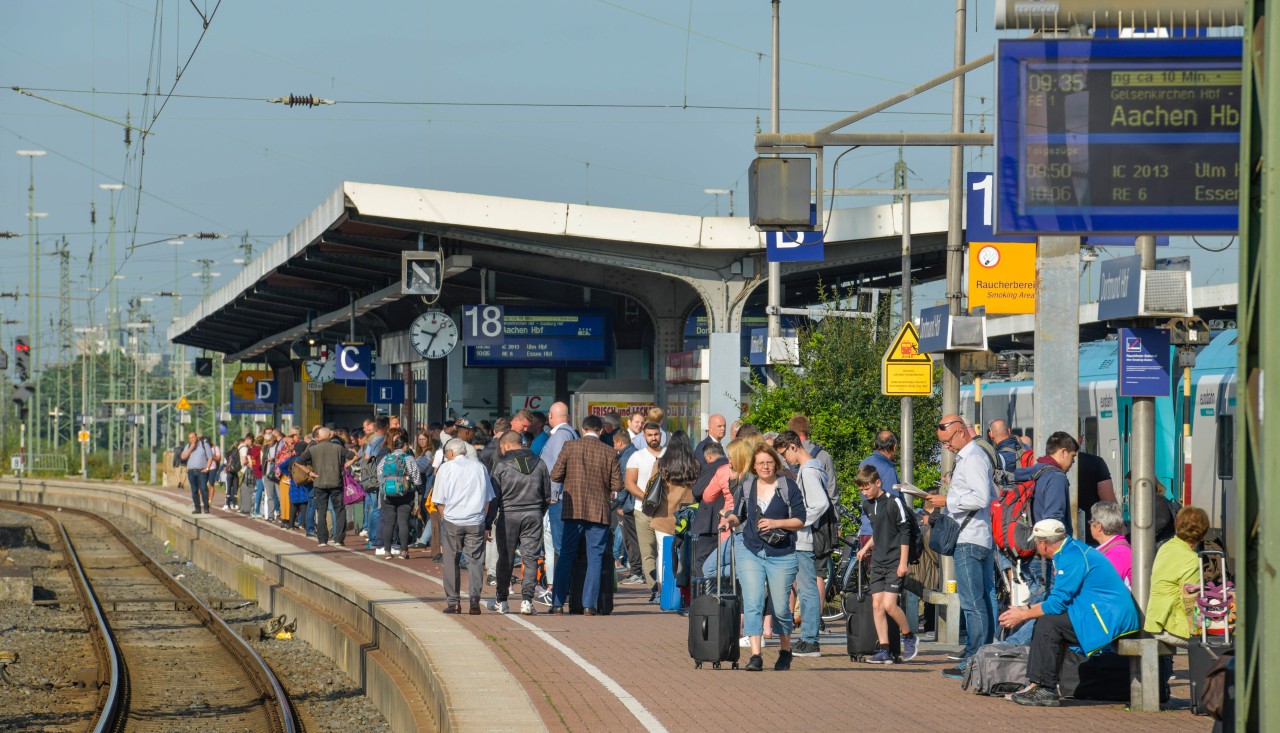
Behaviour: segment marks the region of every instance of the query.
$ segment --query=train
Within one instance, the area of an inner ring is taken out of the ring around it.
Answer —
[[[1176,373],[1170,397],[1156,397],[1156,477],[1166,490],[1166,496],[1182,504],[1204,508],[1212,519],[1210,537],[1221,542],[1234,521],[1234,425],[1237,401],[1237,330],[1226,329],[1215,332],[1209,343],[1200,349],[1190,374],[1191,390],[1190,410],[1183,405],[1184,375]],[[1118,395],[1117,341],[1108,340],[1081,344],[1079,367],[1079,423],[1075,435],[1081,438],[1081,450],[1102,457],[1108,464],[1117,492],[1123,491],[1123,478],[1129,470],[1129,445],[1132,433],[1132,399]],[[979,405],[973,383],[961,387],[962,414],[971,425],[1004,418],[1016,436],[1029,436],[1036,452],[1043,452],[1043,439],[1038,443],[1034,434],[1034,382],[1029,379],[982,380]],[[1184,418],[1190,423],[1190,438],[1184,440]],[[1123,495],[1125,513],[1128,517],[1128,492]]]

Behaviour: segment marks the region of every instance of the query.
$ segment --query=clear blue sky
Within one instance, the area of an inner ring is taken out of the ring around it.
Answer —
[[[470,2],[381,0],[377,2],[204,0],[72,0],[8,4],[0,51],[0,231],[27,232],[27,161],[12,152],[23,147],[50,151],[36,162],[36,210],[49,213],[40,225],[45,251],[65,233],[72,253],[73,313],[102,321],[107,299],[92,292],[106,285],[109,196],[97,184],[123,182],[116,209],[121,299],[179,289],[191,309],[200,291],[198,257],[216,260],[214,289],[237,271],[239,235],[248,232],[257,252],[290,230],[344,179],[702,215],[715,214],[716,201],[704,188],[735,188],[741,214],[756,122],[768,130],[770,19],[769,0],[573,0]],[[952,60],[953,4],[939,0],[882,2],[783,1],[782,130],[805,133],[947,70]],[[949,85],[861,123],[855,131],[948,131]],[[845,156],[837,185],[889,186],[896,149],[868,149]],[[1235,281],[1237,250],[1211,256],[1178,239],[1169,254],[1192,254],[1197,283]],[[0,240],[0,292],[27,291],[27,239]],[[967,130],[991,129],[993,76],[989,68],[969,76]],[[946,186],[945,150],[906,150],[914,187]],[[967,35],[969,59],[995,50],[990,1],[972,3]],[[45,327],[56,312],[57,261],[45,257],[40,286]],[[332,106],[293,109],[260,101],[289,94],[312,94],[339,102]],[[137,132],[126,150],[121,126],[87,113],[152,129],[142,156]],[[231,238],[169,246],[162,241],[197,230],[227,234]],[[27,319],[27,302],[0,299],[5,318]],[[990,170],[991,150],[969,152],[967,168]],[[172,306],[159,297],[147,308],[165,325]],[[17,85],[80,111],[14,93]],[[162,240],[123,259],[130,244]],[[199,46],[202,19],[217,9]],[[881,202],[845,198],[840,207]],[[97,207],[96,237],[90,221],[91,202]],[[86,277],[92,252],[95,277]]]

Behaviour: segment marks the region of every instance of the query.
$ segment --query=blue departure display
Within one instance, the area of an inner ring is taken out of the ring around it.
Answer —
[[[1208,39],[1044,40],[1006,40],[999,43],[996,197],[996,229],[999,234],[1083,234],[1234,233],[1238,227],[1239,153],[1241,105],[1241,40],[1237,38]]]
[[[611,312],[601,310],[535,309],[506,306],[504,310],[503,325],[504,343],[495,345],[466,346],[466,363],[467,367],[603,367],[612,364]]]

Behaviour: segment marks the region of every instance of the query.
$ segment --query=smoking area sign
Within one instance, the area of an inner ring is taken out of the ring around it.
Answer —
[[[968,279],[969,311],[985,306],[987,314],[1028,314],[1036,312],[1036,243],[981,242],[969,244]]]

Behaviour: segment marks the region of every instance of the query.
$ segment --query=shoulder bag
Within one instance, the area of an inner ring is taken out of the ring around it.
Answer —
[[[665,500],[666,488],[657,466],[655,464],[653,472],[647,484],[642,502],[642,511],[647,516],[652,516]]]
[[[934,511],[930,518],[930,524],[931,530],[928,541],[930,549],[940,555],[947,556],[954,555],[960,534],[972,519],[976,512],[971,510],[962,522],[957,523],[954,518],[945,514],[939,509]]]

